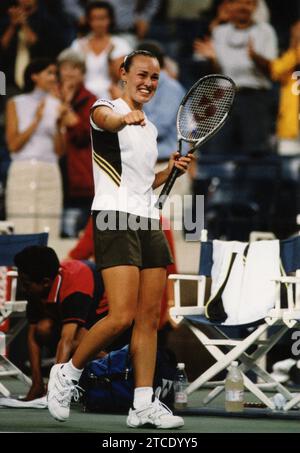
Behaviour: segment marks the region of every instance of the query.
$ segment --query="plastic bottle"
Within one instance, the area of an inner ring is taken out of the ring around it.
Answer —
[[[188,402],[188,398],[187,395],[186,390],[189,384],[185,370],[185,364],[183,363],[178,363],[177,366],[177,370],[174,383],[175,400],[174,405],[175,409],[182,409],[186,407]]]
[[[5,356],[6,354],[6,346],[5,335],[1,330],[0,332],[0,355],[1,355]]]
[[[242,412],[244,408],[244,387],[243,376],[241,372],[238,368],[238,362],[232,362],[227,375],[225,382],[225,410],[229,412]]]

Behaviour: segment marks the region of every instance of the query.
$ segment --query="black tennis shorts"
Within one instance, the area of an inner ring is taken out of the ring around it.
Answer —
[[[161,228],[160,220],[145,218],[122,212],[110,211],[93,211],[94,243],[95,256],[96,266],[98,270],[121,265],[131,265],[139,267],[141,269],[149,268],[166,267],[174,262],[173,260],[167,240]]]

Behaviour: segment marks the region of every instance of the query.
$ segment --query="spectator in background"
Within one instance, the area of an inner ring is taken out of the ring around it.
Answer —
[[[65,204],[66,210],[65,214],[68,219],[68,214],[75,213],[77,221],[74,226],[74,229],[69,234],[75,236],[86,225],[90,212],[94,191],[91,154],[90,133],[90,124],[89,120],[90,110],[97,98],[89,91],[84,86],[85,65],[84,58],[72,49],[67,49],[58,55],[58,63],[60,86],[60,96],[66,110],[64,120],[66,128],[65,141],[66,154],[65,152],[67,179],[66,183]]]
[[[172,24],[173,31],[172,42],[168,49],[168,53],[179,63],[180,71],[180,81],[186,88],[190,88],[193,83],[199,78],[199,73],[202,74],[206,68],[203,69],[201,63],[201,68],[196,68],[192,58],[193,56],[193,43],[196,38],[204,35],[207,31],[207,14],[215,0],[188,0],[184,1],[180,0],[169,0],[168,11],[168,17]]]
[[[213,30],[212,39],[195,40],[195,52],[209,59],[214,69],[220,71],[234,80],[238,88],[238,92],[231,117],[220,133],[211,139],[205,146],[206,152],[240,154],[261,153],[270,151],[270,138],[272,130],[273,115],[272,114],[270,89],[272,85],[265,67],[265,59],[274,59],[277,55],[277,38],[273,29],[268,23],[254,23],[253,17],[257,4],[257,0],[231,0],[231,19],[229,23],[218,26]]]
[[[24,93],[9,100],[7,104],[6,121],[6,139],[8,148],[11,154],[12,163],[9,169],[6,194],[7,219],[14,222],[16,233],[31,233],[43,231],[46,227],[50,227],[50,234],[55,237],[59,235],[62,207],[62,194],[61,177],[58,164],[58,157],[64,152],[64,111],[60,101],[51,94],[57,83],[56,74],[56,65],[47,59],[38,59],[31,62],[26,68],[24,78]]]
[[[47,57],[54,58],[62,47],[61,36],[56,22],[47,11],[43,3],[36,0],[17,0],[16,5],[9,8],[7,12],[0,20],[0,54],[2,62],[1,70],[5,72],[8,86],[16,86],[21,89],[23,88],[23,76],[24,70],[32,58]]]
[[[61,35],[63,45],[60,49],[60,51],[70,46],[72,42],[76,39],[81,30],[85,25],[85,18],[84,1],[88,0],[42,0],[42,1],[50,15],[55,18],[56,28]]]
[[[213,4],[207,15],[210,19],[208,28],[211,33],[215,27],[219,25],[225,24],[231,21],[232,9],[232,0],[216,0]],[[266,0],[257,0],[257,5],[252,17],[254,23],[266,22],[270,22],[270,16],[269,9],[265,1]]]
[[[160,5],[161,0],[107,0],[114,7],[116,22],[116,31],[125,35],[133,48],[136,44],[136,39],[140,40],[145,38],[150,27],[151,20],[158,10]]]
[[[230,22],[231,18],[232,3],[231,0],[222,0],[217,6],[215,15],[212,20],[209,24],[209,32],[212,33],[215,28],[220,25]]]
[[[114,25],[114,12],[112,7],[108,2],[102,1],[94,1],[88,4],[86,12],[87,18],[87,22],[91,31],[87,36],[75,40],[72,44],[71,48],[84,56],[86,65],[85,85],[89,91],[99,98],[110,99],[113,97],[113,85],[117,83],[119,79],[119,71],[120,65],[126,55],[132,50],[125,39],[111,35]]]
[[[19,272],[19,282],[22,290],[28,300],[26,316],[29,323],[28,336],[28,347],[32,378],[32,385],[24,400],[32,400],[46,394],[41,371],[41,355],[43,346],[54,347],[56,364],[69,360],[81,340],[93,324],[107,314],[107,305],[99,302],[103,292],[102,284],[95,271],[93,263],[70,260],[60,263],[54,250],[50,247],[32,246],[26,248],[16,255],[14,260]]]
[[[62,5],[64,13],[76,24],[79,25],[83,25],[85,22],[85,11],[83,7],[82,2],[79,0],[62,0]]]
[[[294,75],[295,71],[299,71],[300,65],[300,19],[293,24],[290,33],[290,47],[280,57],[270,62],[270,70],[273,81],[279,81],[281,85],[278,117],[277,122],[278,150],[281,155],[291,155],[300,154],[300,140],[299,117],[299,74]]]
[[[165,9],[164,6],[169,0],[106,0],[113,8],[115,15],[115,31],[122,37],[126,39],[132,48],[136,46],[138,40],[143,39],[146,37],[150,29],[152,20],[161,8]],[[82,3],[89,3],[88,0],[62,0],[64,10],[71,18],[79,20],[79,24],[83,24],[84,20],[82,16]],[[163,27],[167,26],[164,22]]]

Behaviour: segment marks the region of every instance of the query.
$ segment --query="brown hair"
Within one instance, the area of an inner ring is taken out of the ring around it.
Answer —
[[[136,50],[125,56],[125,57],[123,62],[120,67],[120,69],[124,68],[126,72],[129,72],[131,66],[135,57],[139,55],[145,56],[147,57],[156,59],[158,62],[158,58],[151,52],[144,50]]]

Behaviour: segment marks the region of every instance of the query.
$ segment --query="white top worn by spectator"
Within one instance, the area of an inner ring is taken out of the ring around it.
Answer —
[[[57,163],[57,155],[54,146],[54,137],[57,131],[56,123],[59,115],[59,111],[60,101],[54,97],[39,89],[35,89],[32,93],[17,95],[13,99],[15,103],[19,132],[21,133],[31,125],[35,117],[37,109],[44,97],[46,99],[43,117],[40,122],[36,130],[22,148],[19,152],[11,153],[11,157],[13,161],[24,161],[35,160],[40,162],[53,163]]]
[[[254,24],[248,28],[242,29],[237,29],[233,24],[229,23],[215,27],[213,34],[213,39],[218,61],[223,73],[233,79],[238,87],[259,89],[263,88],[268,89],[271,87],[271,83],[267,77],[259,70],[253,61],[249,56],[248,51],[249,41],[253,42],[254,50],[261,56],[269,60],[276,58],[277,54],[277,38],[274,30],[269,24],[265,23]]]
[[[129,54],[132,50],[126,40],[116,36],[112,36],[108,47],[99,54],[95,54],[89,47],[88,43],[90,35],[85,36],[85,37],[77,39],[72,43],[71,48],[84,55],[86,64],[85,87],[99,98],[107,99],[111,98],[109,91],[109,88],[112,82],[110,77],[108,59],[113,60]]]

